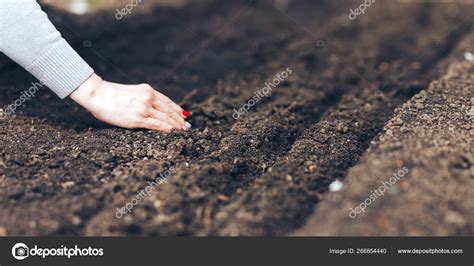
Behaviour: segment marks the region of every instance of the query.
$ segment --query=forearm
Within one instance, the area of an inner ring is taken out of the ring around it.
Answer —
[[[51,89],[61,98],[65,98],[93,74],[93,70],[70,46],[52,24],[35,0],[0,0],[0,50]]]

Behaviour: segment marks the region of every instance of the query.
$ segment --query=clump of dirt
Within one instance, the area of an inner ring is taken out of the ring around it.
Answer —
[[[336,211],[324,206],[329,184],[336,179],[354,180],[351,168],[363,170],[372,167],[365,159],[359,160],[393,115],[395,110],[447,71],[448,64],[461,58],[460,43],[472,34],[472,6],[460,3],[377,3],[355,21],[348,20],[346,12],[353,7],[351,2],[307,1],[300,0],[283,7],[270,1],[199,1],[180,8],[157,8],[145,14],[136,14],[117,22],[110,14],[103,13],[84,18],[66,15],[54,10],[48,12],[65,36],[104,79],[128,83],[147,82],[184,105],[191,113],[192,131],[167,135],[157,132],[112,128],[98,122],[71,101],[60,101],[44,89],[14,115],[0,119],[0,137],[3,149],[0,155],[0,225],[8,235],[281,235],[302,227],[307,233],[360,234],[359,227],[350,232]],[[33,79],[8,59],[0,58],[3,76],[0,80],[1,105],[11,103]],[[289,66],[294,72],[246,114],[236,120],[231,115],[244,104],[269,80]],[[122,218],[116,218],[116,210],[132,200],[140,190],[170,168],[174,169],[169,177]],[[404,219],[404,200],[390,205],[399,223],[416,223],[416,209],[412,219]],[[457,216],[472,224],[461,202],[457,201]],[[472,228],[464,227],[445,232],[449,234],[472,234]],[[360,228],[372,227],[371,221],[360,219]],[[397,231],[392,225],[391,231],[377,231],[373,234],[392,232],[404,234],[409,231]],[[332,215],[342,222],[332,223],[323,217]],[[470,99],[471,90],[457,96]],[[361,180],[360,185],[369,190],[369,182]],[[321,225],[328,227],[327,231],[313,231]],[[109,26],[100,28],[90,27],[97,24]],[[443,234],[434,230],[424,234]],[[459,80],[469,80],[460,73]],[[419,179],[430,177],[420,173]],[[370,181],[379,176],[368,175]],[[390,152],[382,149],[381,156]]]

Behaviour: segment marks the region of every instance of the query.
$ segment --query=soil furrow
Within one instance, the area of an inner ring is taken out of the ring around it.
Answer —
[[[467,62],[452,64],[442,78],[433,82],[427,90],[423,90],[400,108],[385,127],[383,132],[357,166],[350,170],[342,190],[337,193],[330,193],[318,207],[303,228],[294,234],[298,235],[387,235],[406,236],[429,235],[434,236],[471,235],[474,231],[472,226],[473,216],[472,186],[474,179],[474,158],[472,121],[466,115],[474,103],[474,64]]]
[[[214,224],[206,234],[233,235],[258,235],[281,234],[292,228],[301,226],[305,217],[311,212],[314,204],[318,201],[319,193],[325,192],[330,182],[337,178],[343,178],[348,168],[355,164],[359,157],[368,146],[370,141],[378,132],[388,118],[395,105],[383,93],[375,94],[372,90],[361,93],[344,95],[342,102],[318,123],[312,126],[294,145],[287,158],[278,163],[266,173],[259,177],[249,190],[242,195],[232,204],[216,212]]]

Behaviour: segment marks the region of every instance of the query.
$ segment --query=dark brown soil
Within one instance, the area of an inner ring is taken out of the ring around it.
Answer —
[[[378,139],[373,141],[372,145],[359,164],[350,170],[346,178],[347,182],[339,193],[328,193],[304,227],[295,234],[302,235],[473,235],[474,205],[472,187],[474,183],[474,169],[472,164],[474,152],[472,142],[474,135],[472,118],[469,114],[474,103],[474,64],[466,63],[452,65],[447,73],[440,80],[433,82],[429,88],[421,92],[400,108],[386,126]],[[375,189],[405,166],[407,174],[401,177],[382,197],[377,199],[360,214],[349,216],[350,210],[360,205],[370,194],[370,190]]]
[[[472,212],[474,169],[472,120],[458,117],[471,107],[474,101],[472,63],[464,60],[463,53],[473,48],[473,5],[465,2],[417,3],[393,1],[378,1],[354,21],[348,19],[349,9],[358,7],[355,1],[294,1],[283,7],[270,1],[200,1],[177,9],[160,7],[116,22],[110,12],[77,18],[49,9],[50,17],[66,37],[104,79],[129,83],[147,82],[182,104],[191,111],[192,131],[167,135],[151,131],[118,129],[99,123],[70,100],[61,101],[44,89],[13,116],[0,118],[0,138],[2,145],[0,156],[0,235],[283,235],[287,234],[372,235],[470,235],[474,233]],[[399,169],[400,159],[410,170],[410,182],[400,182],[399,194],[387,195],[357,219],[348,219],[349,208],[366,197],[380,179]],[[5,57],[0,59],[0,105],[4,106],[18,97],[34,79]],[[265,82],[290,66],[294,73],[237,121],[232,118],[233,108],[240,108]],[[171,167],[172,174],[128,214],[116,219],[116,210],[132,200],[140,190]],[[329,184],[337,179],[343,181],[345,187],[339,192],[328,192]],[[401,118],[408,131],[394,122]],[[429,95],[415,107],[422,95]]]

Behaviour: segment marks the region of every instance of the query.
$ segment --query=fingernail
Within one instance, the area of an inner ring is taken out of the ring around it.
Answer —
[[[190,129],[192,126],[189,122],[186,122],[185,125],[182,126],[182,130],[186,131]]]
[[[184,117],[184,118],[188,118],[189,114],[189,112],[188,112],[184,110],[183,109],[182,113]]]

